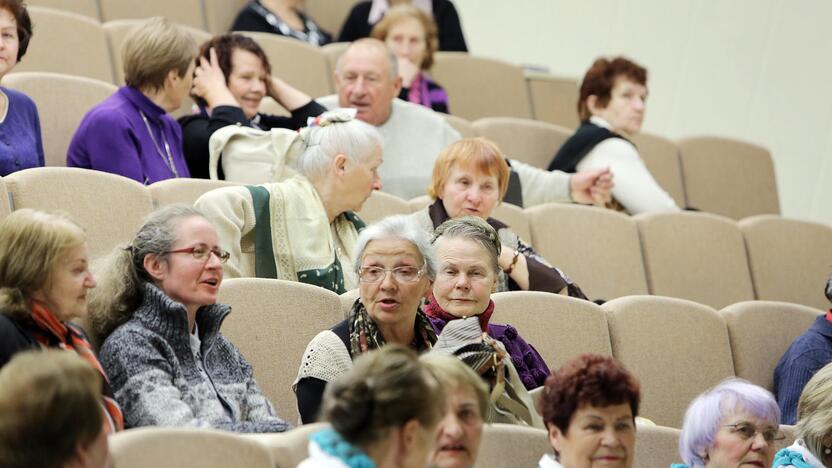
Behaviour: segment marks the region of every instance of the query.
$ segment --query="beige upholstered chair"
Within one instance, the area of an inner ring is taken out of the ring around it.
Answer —
[[[515,205],[507,203],[501,203],[492,211],[492,217],[502,222],[507,225],[522,239],[527,243],[531,243],[531,232],[529,222],[523,209]],[[426,208],[434,202],[429,196],[425,195],[407,201],[412,212],[416,212]]]
[[[657,135],[641,132],[629,138],[637,148],[640,155],[649,171],[659,184],[674,200],[679,207],[687,207],[682,176],[681,163],[679,157],[679,149],[673,141]]]
[[[131,0],[99,0],[102,21],[106,22],[125,19],[142,19],[157,16],[167,17],[172,22],[202,30],[206,30],[202,5],[202,0],[143,0],[139,2]]]
[[[745,240],[751,273],[757,297],[762,300],[772,300],[792,302],[823,309],[828,308],[829,303],[824,294],[824,289],[828,276],[832,270],[832,226],[805,221],[786,219],[773,215],[760,215],[744,219],[738,223]]]
[[[320,27],[329,32],[330,32],[336,40],[347,16],[354,5],[359,0],[305,0],[305,11],[318,23]]]
[[[115,92],[118,88],[111,83],[84,77],[42,72],[25,72],[9,74],[4,80],[4,85],[25,93],[35,101],[39,111],[46,166],[66,166],[67,150],[73,136],[85,114],[93,107]]]
[[[558,77],[544,74],[534,74],[526,77],[534,119],[573,129],[580,125],[577,110],[577,103],[579,96],[579,84],[575,79]]]
[[[323,46],[319,49],[326,56],[328,65],[329,66],[330,76],[333,76],[336,69],[337,62],[340,57],[347,49],[351,44],[351,42],[334,42]],[[333,88],[335,83],[333,78]],[[330,0],[322,0],[325,1],[332,1]],[[308,5],[311,2],[307,2]]]
[[[644,262],[651,294],[684,298],[719,308],[737,302],[754,299],[754,295],[743,238],[736,222],[724,217],[706,213],[682,212],[643,214],[634,217],[638,225],[644,257]]]
[[[107,82],[113,82],[113,72],[106,35],[101,25],[97,20],[80,14],[34,6],[28,9],[36,31],[31,40],[26,56],[15,68],[16,72],[31,71],[61,73],[91,78]]]
[[[319,332],[330,328],[343,319],[339,297],[335,293],[319,287],[297,282],[257,278],[236,278],[224,280],[220,290],[219,302],[232,306],[232,312],[223,325],[222,332],[243,354],[253,367],[255,376],[260,387],[276,408],[278,415],[289,421],[297,420],[297,406],[292,384],[297,375],[303,353],[309,341]]]
[[[359,299],[359,291],[357,288],[346,292],[340,295],[339,298],[341,302],[342,311],[346,317],[358,297]]]
[[[200,179],[176,178],[159,181],[148,186],[155,205],[157,207],[178,203],[183,203],[191,205],[203,194],[214,189],[229,186],[238,185],[231,182],[215,180]]]
[[[279,77],[292,86],[306,93],[314,98],[331,94],[334,89],[326,55],[317,48],[299,40],[274,34],[240,31],[240,33],[252,38],[260,45],[267,55],[274,75]]]
[[[434,57],[435,62],[431,70],[432,77],[447,91],[449,98],[449,108],[451,113],[469,120],[492,116],[501,116],[531,118],[531,110],[523,70],[518,66],[497,60],[479,57],[474,57],[462,52],[437,52]]]
[[[11,208],[9,202],[9,195],[3,177],[0,177],[0,221],[11,212]]]
[[[578,205],[558,204],[548,204],[525,209],[530,224],[533,246],[543,257],[569,275],[591,299],[608,299],[633,294],[647,294],[648,290],[636,224],[630,217],[611,210]]]
[[[518,160],[542,169],[546,169],[557,151],[573,132],[567,128],[543,122],[526,119],[506,117],[490,117],[477,120],[473,125],[479,135],[496,143],[506,157]]]
[[[100,21],[99,4],[98,0],[29,0],[26,2],[28,6],[45,7],[85,15],[97,21]]]
[[[549,443],[547,431],[540,429],[508,424],[495,423],[484,425],[482,438],[476,465],[479,468],[528,467],[535,466],[543,454],[554,453]]]
[[[681,431],[675,428],[661,426],[639,425],[637,429],[637,440],[633,467],[668,467],[673,463],[677,463],[681,462],[678,450],[679,439]]]
[[[412,199],[408,201],[409,206],[412,212],[416,212],[425,208],[426,208],[434,202],[428,195],[424,195]]]
[[[253,468],[270,468],[274,466],[268,449],[262,444],[238,434],[210,429],[179,427],[143,427],[120,432],[109,437],[109,445],[113,466],[120,468],[178,468],[187,466],[205,468],[223,468],[233,466]]]
[[[115,247],[131,241],[144,218],[152,212],[153,206],[149,191],[142,184],[118,175],[86,169],[60,167],[30,168],[3,178],[10,193],[14,209],[29,208],[51,211],[58,210],[67,212],[85,229],[90,255],[94,258],[107,254]]]
[[[773,163],[770,153],[767,149],[750,143],[718,137],[695,137],[678,140],[687,202],[689,206],[705,211],[723,215],[735,219],[739,219],[758,214],[780,214],[780,207]]]
[[[734,374],[732,356],[726,324],[718,312],[707,306],[686,300],[655,296],[633,296],[618,298],[601,306],[607,313],[613,355],[640,381],[642,393],[640,415],[660,425],[680,428],[686,408],[692,399],[705,390]]]
[[[410,207],[407,201],[390,194],[383,192],[374,190],[369,197],[364,203],[360,212],[357,213],[360,218],[369,224],[391,215],[398,214],[410,214]]]
[[[441,113],[439,114],[464,138],[474,137],[478,136],[477,130],[471,122],[460,117],[453,115]]]
[[[775,453],[783,448],[788,447],[794,443],[796,439],[795,429],[795,425],[790,425],[780,424],[780,430],[786,438],[780,441],[775,442]]]
[[[816,318],[822,311],[801,305],[783,302],[763,301],[747,301],[726,306],[720,313],[727,324],[736,375],[769,390],[773,390],[773,372],[779,360],[794,340],[811,326]]]
[[[553,372],[568,360],[583,353],[612,354],[605,312],[598,306],[590,302],[556,294],[533,291],[498,292],[491,296],[496,305],[491,321],[495,323],[503,323],[513,325],[522,337],[536,348]]]
[[[273,464],[278,468],[288,468],[295,467],[308,456],[308,451],[309,437],[316,432],[331,426],[327,423],[314,423],[300,426],[286,432],[281,433],[263,434],[246,434],[241,436],[246,439],[255,441],[261,444],[270,452]]]
[[[207,31],[214,35],[223,34],[230,30],[238,14],[249,2],[248,0],[202,0],[205,14]]]

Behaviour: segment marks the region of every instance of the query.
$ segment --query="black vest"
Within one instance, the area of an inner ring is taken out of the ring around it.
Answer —
[[[554,156],[548,167],[548,171],[559,170],[570,173],[576,172],[576,167],[579,163],[596,145],[609,138],[616,138],[627,139],[622,136],[605,128],[586,121],[578,129],[561,147]]]

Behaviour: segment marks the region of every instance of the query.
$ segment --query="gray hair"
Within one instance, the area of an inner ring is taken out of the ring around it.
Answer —
[[[489,260],[494,273],[498,274],[501,270],[498,261],[502,246],[498,236],[497,231],[484,220],[478,217],[472,216],[465,216],[459,218],[449,219],[436,228],[432,242],[434,245],[440,237],[451,238],[458,238],[470,240],[479,244],[485,249],[489,256]]]
[[[355,250],[356,254],[354,265],[355,272],[359,270],[366,247],[371,241],[384,239],[395,238],[407,241],[414,245],[424,260],[426,267],[426,275],[432,281],[436,278],[437,262],[434,248],[431,244],[430,236],[414,219],[407,215],[392,215],[370,225],[361,232],[358,238]]]
[[[300,137],[290,150],[290,154],[299,154],[297,157],[290,155],[289,159],[294,161],[294,165],[301,174],[311,179],[317,178],[325,174],[328,165],[336,155],[343,154],[353,163],[361,162],[383,147],[382,138],[379,132],[373,126],[354,118],[356,112],[352,109],[336,109],[324,113],[317,117],[311,125],[300,130]]]
[[[388,68],[389,75],[388,76],[391,80],[395,80],[398,76],[398,59],[391,49],[387,47],[383,41],[373,38],[363,38],[353,42],[338,58],[336,62],[335,74],[339,75],[341,71],[344,58],[350,50],[357,47],[372,48],[374,47],[384,52],[388,60],[389,70]]]
[[[799,398],[797,413],[798,419],[795,429],[796,436],[804,441],[807,447],[819,460],[823,460],[825,456],[824,451],[825,447],[823,442],[832,432],[832,364],[828,364],[818,371],[814,375],[806,384]]]

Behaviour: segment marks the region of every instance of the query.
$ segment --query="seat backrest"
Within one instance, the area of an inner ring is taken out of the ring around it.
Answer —
[[[102,21],[106,22],[125,19],[143,19],[156,16],[162,16],[175,23],[206,31],[205,20],[202,5],[202,0],[178,0],[174,1],[164,0],[143,0],[139,2],[131,0],[99,0],[100,4]]]
[[[828,308],[829,303],[824,294],[826,280],[832,271],[832,226],[800,220],[785,219],[775,215],[760,215],[740,220],[739,226],[745,240],[751,274],[758,299],[792,302],[822,309]]]
[[[579,83],[574,79],[542,74],[535,74],[526,77],[534,119],[573,129],[580,124],[577,111],[577,102],[579,98]]]
[[[515,425],[496,423],[484,425],[476,466],[480,468],[527,467],[536,466],[542,455],[554,452],[549,443],[547,430]]]
[[[32,37],[26,56],[15,68],[16,72],[31,71],[60,73],[86,77],[113,83],[113,75],[108,42],[103,28],[97,20],[81,14],[34,6],[28,8],[32,21],[38,31]]]
[[[492,141],[499,147],[507,158],[516,159],[542,169],[546,169],[557,151],[573,132],[567,128],[543,122],[527,119],[504,117],[490,117],[477,120],[473,125],[479,135]]]
[[[408,201],[411,212],[416,212],[421,210],[431,205],[435,201],[427,195],[423,195],[412,199]]]
[[[3,177],[0,177],[0,221],[11,212],[11,208],[9,204],[9,195]]]
[[[205,14],[206,27],[208,32],[214,35],[224,34],[230,30],[238,14],[249,2],[246,0],[202,0]]]
[[[607,313],[613,355],[639,380],[641,387],[641,400],[640,415],[660,425],[680,428],[686,408],[693,398],[724,379],[734,375],[732,356],[726,324],[718,312],[708,306],[685,300],[658,296],[632,296],[615,299],[601,306]]]
[[[298,466],[302,461],[308,457],[308,451],[309,437],[316,432],[331,426],[327,423],[314,423],[300,426],[282,433],[260,434],[246,434],[241,437],[255,441],[265,446],[271,454],[273,464],[278,468],[288,468]]]
[[[737,302],[754,299],[754,295],[743,238],[738,226],[733,220],[709,213],[682,212],[642,214],[634,217],[639,230],[650,292],[654,294],[688,299],[717,308]]]
[[[681,431],[675,428],[661,426],[639,425],[637,431],[637,440],[633,467],[667,467],[674,463],[682,462],[678,450],[679,439]]]
[[[34,100],[38,108],[46,166],[66,166],[67,150],[73,136],[85,114],[93,107],[118,90],[112,83],[83,77],[43,72],[12,73],[4,78],[3,84],[24,93]]]
[[[26,2],[28,6],[44,7],[81,14],[97,21],[100,21],[99,5],[98,0],[29,0]]]
[[[523,209],[515,205],[508,203],[501,203],[493,209],[491,217],[502,222],[510,227],[512,231],[527,243],[531,243],[531,233],[529,221]]]
[[[240,31],[240,33],[253,38],[262,48],[268,57],[272,70],[272,74],[279,77],[292,86],[313,97],[317,97],[332,94],[334,90],[327,56],[316,47],[299,40],[274,34]]]
[[[216,468],[234,466],[257,468],[273,468],[273,464],[268,449],[257,441],[248,439],[241,435],[228,432],[202,428],[172,427],[143,427],[123,431],[110,436],[108,441],[113,465],[119,468],[140,468],[144,467],[175,468],[186,466],[198,466],[202,468]]]
[[[469,120],[475,120],[483,117],[500,116],[531,118],[531,110],[523,70],[518,66],[497,60],[473,56],[462,52],[437,52],[434,57],[435,61],[430,74],[447,92],[449,97],[449,109],[453,114]]]
[[[130,242],[144,219],[153,209],[152,199],[146,187],[131,179],[109,173],[85,169],[60,167],[45,167],[18,171],[4,178],[10,193],[14,209],[27,208],[49,211],[61,210],[68,213],[85,229],[90,256],[94,258],[107,254],[115,247]]]
[[[410,207],[407,201],[385,192],[374,190],[369,197],[364,203],[361,210],[356,214],[364,221],[369,224],[391,215],[398,214],[410,214]]]
[[[464,138],[474,137],[478,136],[477,130],[471,122],[460,117],[453,115],[443,113],[439,113],[446,121],[449,124]]]
[[[341,303],[342,311],[345,317],[348,314],[356,300],[360,297],[359,289],[356,288],[343,293],[339,297]]]
[[[558,267],[573,279],[591,299],[608,299],[633,294],[647,294],[648,289],[636,224],[630,217],[614,211],[600,208],[563,204],[548,204],[525,209],[526,216],[530,223],[532,244],[537,251],[552,264]]]
[[[319,26],[337,38],[349,12],[359,0],[305,0],[304,4],[306,13],[317,22]]]
[[[769,301],[747,301],[730,305],[719,311],[727,324],[736,375],[769,390],[773,390],[773,372],[779,360],[794,340],[811,326],[817,317],[823,311],[797,304]]]
[[[631,141],[635,144],[641,157],[650,173],[664,190],[671,196],[679,207],[687,206],[683,184],[681,164],[679,156],[679,149],[673,141],[657,135],[642,132],[630,137]]]
[[[495,308],[491,321],[495,323],[504,323],[514,326],[522,337],[537,349],[553,372],[568,360],[583,353],[612,354],[607,323],[604,311],[594,303],[565,296],[537,291],[512,291],[492,294]]]
[[[233,311],[223,325],[223,334],[237,346],[252,366],[258,383],[264,393],[271,401],[282,418],[292,421],[297,414],[297,405],[292,385],[297,375],[303,353],[310,340],[319,332],[330,328],[343,319],[338,295],[328,290],[303,283],[272,279],[254,278],[234,278],[223,281],[219,295],[219,302],[230,305]]]
[[[327,44],[321,47],[320,50],[326,57],[330,73],[330,77],[332,77],[336,69],[337,62],[340,57],[347,49],[351,44],[351,42],[332,42],[334,43]],[[333,80],[333,89],[335,84],[334,79]]]
[[[678,140],[687,202],[689,206],[705,211],[723,215],[735,219],[739,219],[758,214],[780,214],[780,207],[772,157],[767,149],[750,143],[719,137],[692,137]]]
[[[203,194],[211,190],[223,187],[238,185],[231,182],[217,180],[178,178],[174,178],[156,182],[148,186],[155,205],[157,207],[178,203],[182,203],[191,205]]]

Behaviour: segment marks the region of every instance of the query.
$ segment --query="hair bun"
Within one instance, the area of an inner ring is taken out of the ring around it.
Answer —
[[[331,401],[329,411],[331,422],[338,432],[344,434],[353,434],[368,426],[373,417],[373,413],[375,397],[372,385],[365,381],[361,381],[349,386],[340,386],[334,390]]]
[[[334,123],[339,123],[348,122],[355,119],[357,114],[357,109],[353,108],[338,108],[323,113],[316,117],[309,117],[307,120],[307,128],[324,127]]]

